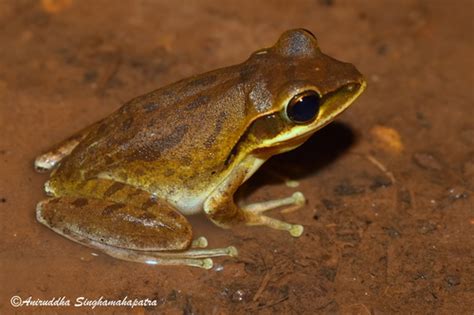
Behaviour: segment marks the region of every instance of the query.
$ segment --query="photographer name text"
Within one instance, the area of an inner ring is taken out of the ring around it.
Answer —
[[[44,299],[34,298],[31,296],[24,298],[17,296],[13,296],[10,300],[11,305],[14,307],[76,307],[87,307],[93,309],[97,307],[126,307],[130,308],[139,307],[156,307],[158,304],[157,300],[145,298],[143,299],[132,299],[127,296],[121,299],[107,299],[103,296],[93,299],[81,296],[75,298],[73,302],[65,296],[58,297],[54,297],[50,299]]]

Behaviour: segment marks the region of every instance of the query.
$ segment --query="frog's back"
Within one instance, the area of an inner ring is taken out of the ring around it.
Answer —
[[[80,180],[97,177],[105,177],[143,187],[151,191],[162,189],[156,186],[167,184],[177,187],[191,187],[198,188],[201,176],[206,175],[220,174],[226,166],[224,162],[245,128],[245,110],[246,88],[241,77],[250,70],[240,65],[221,69],[181,81],[136,98],[132,100],[98,124],[67,158],[61,164],[55,176],[70,180],[74,178]]]

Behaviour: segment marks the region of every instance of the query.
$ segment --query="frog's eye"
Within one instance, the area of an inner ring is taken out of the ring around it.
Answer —
[[[317,92],[313,91],[307,91],[293,97],[286,107],[286,112],[287,116],[292,122],[296,123],[301,124],[309,122],[313,120],[317,117],[319,111],[321,98]]]

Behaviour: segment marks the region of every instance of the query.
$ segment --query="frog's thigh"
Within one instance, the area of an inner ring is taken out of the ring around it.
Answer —
[[[144,251],[185,250],[191,245],[192,237],[192,230],[190,225],[184,217],[170,206],[166,207],[164,203],[160,203],[160,210],[149,206],[143,209],[122,203],[91,198],[59,197],[40,202],[37,207],[37,220],[44,224],[63,236],[90,246],[98,242],[99,243],[121,248]]]
[[[191,243],[192,232],[190,225],[184,217],[163,201],[157,202],[153,205],[147,203],[141,208],[132,205],[92,198],[59,197],[40,202],[37,207],[37,220],[44,224],[63,236],[87,246],[98,249],[111,256],[119,259],[150,264],[171,265],[186,265],[209,269],[213,264],[211,257],[224,256],[237,256],[237,250],[232,245],[226,248],[202,249],[207,246],[207,240],[201,236]]]

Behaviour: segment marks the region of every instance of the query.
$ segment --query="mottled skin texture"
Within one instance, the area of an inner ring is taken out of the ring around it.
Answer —
[[[75,229],[77,234],[114,246],[136,250],[186,249],[191,245],[191,230],[180,213],[189,214],[204,210],[213,222],[224,227],[237,223],[273,225],[256,214],[236,206],[232,195],[242,183],[251,176],[266,159],[275,154],[290,150],[302,144],[311,134],[331,121],[349,105],[364,89],[366,83],[353,65],[340,62],[322,54],[313,35],[305,30],[293,30],[284,33],[273,47],[256,51],[245,63],[220,69],[185,79],[131,100],[105,119],[86,129],[51,152],[39,157],[36,164],[37,168],[55,168],[47,185],[47,192],[55,197],[56,202],[44,202],[39,205],[38,219],[64,235],[64,229]],[[292,97],[307,90],[316,91],[325,101],[316,120],[300,126],[289,120],[284,109]],[[134,217],[133,223],[117,227],[107,221],[111,216],[122,220],[127,213]],[[156,240],[147,243],[134,236],[138,233],[149,240],[156,236]],[[67,215],[73,211],[84,213],[84,217]],[[169,229],[157,227],[168,224]]]

